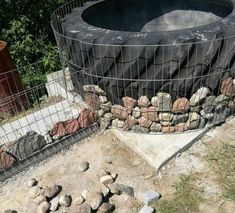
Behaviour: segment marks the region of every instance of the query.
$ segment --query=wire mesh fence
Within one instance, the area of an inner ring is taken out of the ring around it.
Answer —
[[[73,1],[61,7],[53,14],[51,23],[62,59],[74,74],[72,79],[76,89],[80,93],[87,104],[97,110],[106,124],[119,129],[146,133],[151,132],[172,133],[198,129],[221,124],[234,112],[234,65],[235,39],[233,29],[224,33],[216,28],[214,31],[206,30],[202,33],[196,30],[190,34],[180,34],[165,33],[163,37],[159,37],[159,33],[134,33],[124,32],[122,37],[119,32],[102,29],[90,25],[79,18],[84,16],[82,12],[88,8],[89,4],[94,5],[85,1]],[[103,92],[97,91],[97,88],[102,90]]]
[[[0,74],[0,89],[1,93],[0,100],[0,181],[3,181],[12,176],[24,170],[30,166],[43,160],[57,152],[75,143],[97,131],[99,129],[98,118],[95,112],[86,108],[78,94],[74,90],[69,70],[65,69],[46,75],[45,76],[45,83],[40,84],[30,88],[17,88],[17,84],[13,83],[15,73],[27,73],[28,70],[36,72],[41,72],[42,66],[41,62],[32,65]]]

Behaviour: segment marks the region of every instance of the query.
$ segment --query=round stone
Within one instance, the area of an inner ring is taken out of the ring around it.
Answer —
[[[43,189],[43,195],[49,198],[52,198],[56,196],[59,192],[59,186],[58,185],[54,185],[52,186],[47,186],[44,188]]]
[[[99,211],[104,212],[108,212],[112,211],[114,206],[112,204],[104,202],[104,204],[103,202],[99,208]]]
[[[89,169],[89,163],[86,161],[81,161],[83,162],[79,163],[78,167],[79,171],[83,172]]]
[[[73,201],[73,203],[76,205],[82,205],[80,204],[84,203],[85,199],[81,196],[76,197]]]
[[[37,213],[47,213],[50,208],[50,203],[47,202],[47,201],[43,201],[45,202],[40,203],[38,207],[37,208]]]
[[[34,178],[32,178],[28,180],[27,183],[26,183],[29,188],[33,187],[33,186],[37,185],[37,180]]]
[[[86,201],[91,207],[93,210],[97,210],[101,204],[103,200],[102,194],[98,192],[92,192],[88,193]]]
[[[34,198],[35,198],[40,195],[41,189],[41,188],[37,186],[32,186],[34,187],[30,188],[29,193],[28,192],[29,197],[33,199]]]
[[[72,202],[71,197],[70,195],[63,195],[59,197],[59,202],[60,206],[69,207],[71,204],[71,200]]]
[[[50,201],[50,205],[51,203],[50,210],[52,211],[56,211],[58,209],[59,205],[59,199],[60,198],[56,197],[54,198]]]
[[[77,208],[76,213],[92,213],[92,210],[90,206],[86,203],[81,205]]]

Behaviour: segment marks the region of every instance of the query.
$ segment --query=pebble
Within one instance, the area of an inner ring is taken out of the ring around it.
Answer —
[[[101,177],[100,178],[100,182],[105,185],[107,185],[111,183],[113,183],[113,179],[111,175],[106,175]]]
[[[97,210],[101,204],[103,200],[102,194],[98,192],[92,192],[88,193],[86,201],[90,206],[93,210]]]
[[[40,195],[41,189],[41,188],[37,186],[33,186],[32,189],[31,187],[28,194],[30,198],[35,198]]]
[[[128,186],[123,184],[115,184],[114,186],[120,191],[122,192],[120,193],[124,193],[131,197],[134,197],[134,191],[133,187]]]
[[[59,192],[59,186],[58,185],[54,185],[50,187],[48,186],[47,186],[44,188],[43,189],[44,193],[43,191],[43,195],[49,198],[52,198],[56,196]]]
[[[106,96],[99,96],[100,103],[103,104],[108,102],[108,101]]]
[[[54,198],[50,201],[50,205],[51,203],[50,210],[52,211],[56,211],[58,209],[59,205],[59,199],[60,198],[56,197]]]
[[[35,178],[31,178],[31,180],[30,178],[26,184],[29,188],[33,187],[33,186],[37,185],[37,180]]]
[[[83,172],[88,170],[89,168],[89,163],[86,161],[81,161],[83,162],[79,163],[78,168],[80,172]]]
[[[73,201],[73,202],[75,205],[79,205],[83,204],[85,200],[82,196],[80,196],[76,197]]]
[[[49,203],[46,201],[45,201],[40,204],[39,205],[37,208],[37,213],[47,213],[50,208],[50,203]]]
[[[65,194],[67,195],[63,195],[59,197],[59,202],[60,206],[69,207],[71,204],[71,200],[72,202],[71,197],[72,196]]]
[[[101,212],[106,212],[104,213],[111,212],[113,210],[114,206],[112,204],[105,202],[103,203],[102,203],[98,210]]]
[[[92,213],[92,210],[90,206],[86,203],[81,205],[77,208],[76,213]]]
[[[105,197],[110,193],[110,191],[109,187],[108,187],[104,185],[102,185],[101,190],[103,194],[104,198]]]
[[[45,196],[41,195],[37,196],[35,199],[35,203],[38,205],[43,202],[48,200],[47,199]]]

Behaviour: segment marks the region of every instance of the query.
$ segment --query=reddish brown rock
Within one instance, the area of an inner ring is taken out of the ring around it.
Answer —
[[[233,80],[230,76],[230,78],[226,79],[222,82],[220,90],[223,95],[230,97],[232,96],[234,92],[234,87]]]
[[[64,125],[66,133],[67,134],[72,134],[79,130],[80,128],[80,124],[77,119],[72,119],[65,121]]]
[[[133,108],[137,105],[137,101],[134,99],[130,97],[126,97],[128,96],[122,98],[122,99],[124,107],[128,109],[129,114],[132,112]]]
[[[159,120],[158,112],[156,107],[145,107],[141,108],[141,115],[145,118],[149,120],[154,122],[158,122]]]
[[[128,116],[128,117],[125,122],[124,126],[124,130],[129,130],[135,125],[138,123],[138,122],[139,121],[132,116]]]
[[[190,107],[190,101],[186,98],[180,98],[176,100],[173,104],[173,110],[172,108],[173,113],[184,113],[189,111]]]
[[[84,102],[90,107],[95,110],[99,110],[100,109],[100,105],[101,105],[99,97],[95,94],[93,93],[86,93],[84,98]]]
[[[188,125],[185,123],[179,123],[181,124],[177,124],[175,127],[175,131],[178,132],[183,132],[188,130]]]
[[[141,126],[147,128],[149,128],[153,122],[149,120],[144,117],[142,117],[138,119],[138,121],[140,125]]]
[[[51,129],[50,134],[53,138],[54,137],[56,136],[58,138],[62,137],[66,135],[66,131],[64,126],[64,122],[57,122],[54,126],[52,130]]]
[[[171,133],[175,132],[175,127],[173,126],[162,126],[162,129],[161,129],[163,133]]]
[[[120,105],[114,105],[113,107],[112,105],[111,111],[115,117],[121,119],[119,120],[123,120],[127,119],[128,115],[129,116],[128,110],[124,107],[123,107]]]
[[[78,121],[79,123],[81,128],[86,128],[90,126],[90,125],[94,123],[98,120],[98,116],[96,112],[93,110],[87,109],[83,109],[85,110],[81,111],[80,116],[79,114]]]
[[[1,149],[0,152],[0,170],[5,169],[6,169],[12,166],[16,160],[14,157]]]

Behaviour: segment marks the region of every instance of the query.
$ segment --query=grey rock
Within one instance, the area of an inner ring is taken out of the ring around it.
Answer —
[[[147,128],[143,127],[139,125],[136,125],[131,128],[131,129],[133,132],[144,133],[148,133],[150,130]]]
[[[99,86],[95,85],[85,85],[84,84],[83,89],[85,92],[94,93],[98,95],[105,95],[105,93]]]
[[[60,198],[57,197],[53,198],[50,202],[50,210],[52,211],[56,211],[58,209],[59,205],[59,199]]]
[[[166,93],[163,93],[159,92],[158,94],[157,92],[158,104],[158,111],[161,112],[170,112],[172,109],[172,100],[170,94]]]
[[[83,161],[79,163],[78,166],[79,171],[83,172],[89,169],[89,163],[87,161]]]
[[[9,151],[10,153],[18,159],[20,160],[24,160],[35,152],[41,150],[47,144],[45,138],[44,140],[44,136],[38,134],[35,132],[31,131],[27,133],[23,136],[14,142]]]
[[[141,111],[139,107],[135,107],[132,112],[132,116],[137,119],[141,117]]]
[[[207,113],[203,110],[201,110],[200,114],[201,114],[203,118],[209,120],[213,119],[214,115],[214,113]]]
[[[220,103],[224,102],[228,102],[229,98],[229,97],[226,96],[222,94],[218,96],[215,100],[215,101],[217,104]]]
[[[148,205],[153,205],[159,200],[161,196],[158,192],[151,190],[147,191],[142,194],[143,203],[144,201],[145,205],[150,206]]]
[[[93,210],[97,210],[101,204],[103,200],[102,194],[98,192],[92,192],[88,193],[86,201],[90,206]]]
[[[153,132],[161,132],[161,124],[155,122],[154,121],[150,127],[150,130]]]
[[[118,184],[118,183],[113,185],[122,193],[124,193],[131,197],[134,197],[134,191],[133,187],[128,186],[123,184]]]
[[[108,103],[104,103],[100,105],[100,107],[106,114],[106,112],[110,112],[111,111],[112,103],[110,102],[106,102]]]
[[[67,195],[63,195],[59,197],[59,202],[60,206],[67,207],[69,207],[70,206],[72,201],[71,196],[66,194]]]
[[[154,211],[154,209],[153,208],[146,205],[144,205],[139,212],[140,213],[153,213]]]
[[[190,99],[190,104],[191,106],[195,106],[201,102],[202,100],[206,98],[206,97],[209,93],[210,92],[208,88],[206,87],[200,87],[202,88],[198,89],[196,93],[194,93]]]
[[[228,109],[228,103],[226,102],[221,102],[223,103],[218,103],[218,104],[215,109],[216,114],[217,113],[220,113],[226,110],[227,107]]]
[[[230,113],[230,111],[227,107],[225,110],[219,113],[215,113],[214,116],[212,123],[215,125],[219,125],[224,122],[225,122],[228,117]]]
[[[206,97],[204,104],[202,106],[204,110],[204,111],[207,115],[207,113],[212,113],[214,110],[216,106],[216,96],[210,96]]]
[[[113,118],[114,120],[114,117],[112,113],[106,113],[104,116],[105,121],[110,123],[112,120]]]
[[[180,123],[184,123],[188,120],[189,116],[189,114],[187,113],[183,114],[175,114],[173,118],[172,123],[174,125],[176,125]]]
[[[202,116],[200,119],[200,123],[198,127],[199,129],[203,129],[206,125],[206,118],[205,120]]]
[[[190,112],[194,112],[199,113],[201,111],[202,107],[200,106],[191,106],[190,108]]]
[[[123,128],[125,124],[125,122],[121,120],[117,119],[114,119],[112,122],[112,126],[116,128]]]

